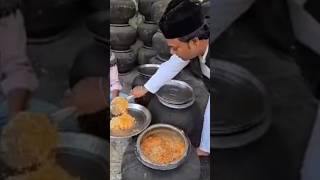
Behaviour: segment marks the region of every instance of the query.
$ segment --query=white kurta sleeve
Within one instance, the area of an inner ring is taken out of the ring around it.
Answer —
[[[210,95],[208,101],[208,102],[205,110],[203,126],[201,137],[200,147],[199,148],[203,151],[210,153]]]
[[[185,61],[175,55],[172,55],[169,60],[161,64],[159,69],[157,71],[147,82],[144,86],[148,91],[152,93],[156,93],[164,84],[175,77],[183,68],[187,66],[190,61]]]

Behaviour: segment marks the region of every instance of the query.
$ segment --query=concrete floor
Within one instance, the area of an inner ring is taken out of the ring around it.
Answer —
[[[127,146],[131,140],[131,138],[127,139],[110,139],[110,180],[120,180],[122,179],[121,174],[121,166],[123,154],[126,150]],[[130,72],[126,74],[121,74],[119,75],[120,81],[123,87],[122,92],[128,94],[130,93],[132,81],[136,76],[138,74],[136,70],[135,69]]]

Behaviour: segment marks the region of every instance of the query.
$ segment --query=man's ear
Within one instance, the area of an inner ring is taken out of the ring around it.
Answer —
[[[199,37],[198,39],[197,37],[189,41],[189,46],[192,47],[197,47],[201,44],[200,43]]]

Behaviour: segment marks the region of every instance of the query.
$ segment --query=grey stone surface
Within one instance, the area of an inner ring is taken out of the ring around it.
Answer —
[[[124,153],[127,146],[131,140],[132,139],[118,139],[114,140],[110,140],[110,180],[121,180],[121,165],[123,154]]]
[[[111,139],[110,142],[110,180],[121,180],[121,166],[123,154],[128,144],[131,140],[131,138],[127,139]],[[132,81],[136,76],[138,74],[136,68],[128,73],[124,74],[119,74],[119,78],[121,83],[123,87],[122,92],[128,94],[130,93]]]

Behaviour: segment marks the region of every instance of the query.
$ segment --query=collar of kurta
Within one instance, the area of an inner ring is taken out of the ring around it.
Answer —
[[[205,64],[206,62],[207,56],[209,49],[209,45],[208,45],[203,56],[199,56],[200,63],[201,63]]]
[[[209,50],[209,45],[208,45],[205,52],[203,56],[200,56],[198,57],[200,62],[200,65],[202,73],[206,78],[210,79],[210,66],[209,68],[206,64],[206,62]]]

